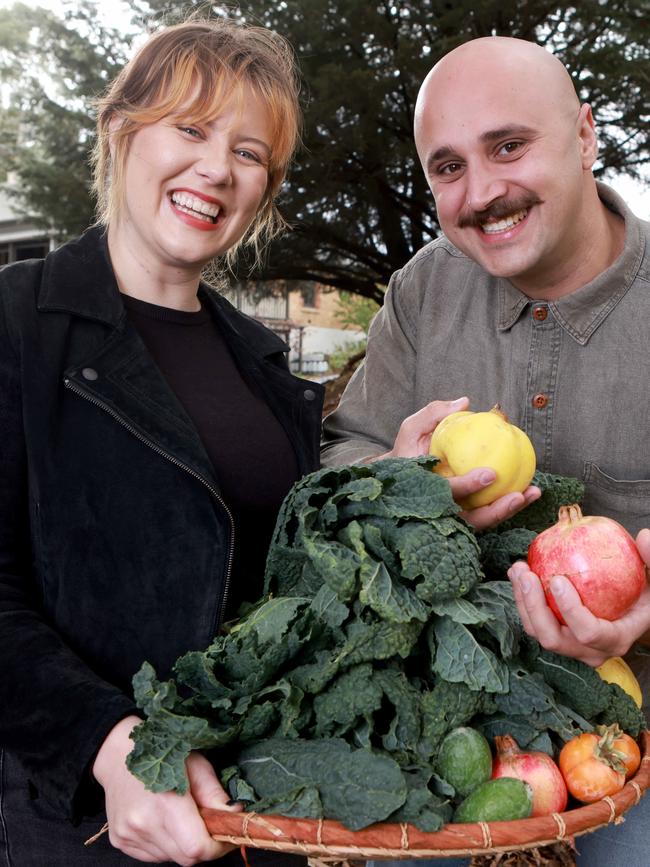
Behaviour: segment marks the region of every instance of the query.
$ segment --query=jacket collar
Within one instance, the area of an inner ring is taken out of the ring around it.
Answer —
[[[105,228],[96,226],[87,230],[84,234],[46,256],[37,304],[39,310],[45,312],[62,312],[105,323],[117,328],[125,313],[124,308],[110,260]],[[209,285],[202,283],[199,290],[199,296],[217,318],[229,337],[242,340],[253,354],[263,357],[288,351],[289,347],[281,338],[238,310]]]
[[[622,253],[612,265],[590,282],[562,298],[547,304],[555,318],[573,339],[584,345],[626,293],[638,274],[645,253],[645,239],[641,221],[628,209],[622,199],[610,188],[598,181],[598,190],[600,198],[609,209],[621,215],[625,222],[625,241]],[[506,330],[512,327],[527,306],[535,303],[517,289],[507,279],[498,279],[499,313],[499,330]]]

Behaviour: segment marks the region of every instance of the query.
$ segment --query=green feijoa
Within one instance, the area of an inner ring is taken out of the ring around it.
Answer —
[[[504,821],[527,818],[531,815],[533,794],[530,785],[518,779],[504,777],[489,780],[480,785],[459,805],[454,814],[453,821],[458,823]]]
[[[463,726],[451,730],[442,741],[438,758],[438,773],[454,787],[459,796],[464,797],[468,795],[480,784],[490,779],[492,771],[492,754],[487,740],[480,732],[470,727]]]

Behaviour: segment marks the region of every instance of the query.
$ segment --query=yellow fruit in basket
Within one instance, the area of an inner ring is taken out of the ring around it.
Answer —
[[[488,467],[496,471],[496,479],[490,485],[470,495],[461,502],[462,507],[470,509],[489,504],[505,494],[524,491],[531,482],[536,466],[535,453],[531,442],[523,431],[510,423],[498,405],[486,412],[463,411],[450,414],[439,423],[431,438],[429,453],[439,458],[440,462],[433,471],[445,477],[462,475],[478,467]]]
[[[616,656],[608,659],[600,666],[596,669],[602,679],[608,682],[617,684],[627,693],[631,696],[640,709],[643,701],[642,692],[639,683],[629,666],[621,657]]]

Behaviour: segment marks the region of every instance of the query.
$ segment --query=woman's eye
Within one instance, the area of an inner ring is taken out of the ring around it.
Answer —
[[[239,148],[241,149],[236,149],[235,153],[243,158],[248,161],[254,162],[260,164],[262,163],[262,159],[254,152],[244,148]]]
[[[187,134],[192,137],[199,138],[201,137],[200,131],[193,127],[189,126],[178,126],[180,131]]]

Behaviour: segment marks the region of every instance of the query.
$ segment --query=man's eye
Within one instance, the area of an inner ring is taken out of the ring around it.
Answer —
[[[522,147],[522,142],[516,141],[511,141],[513,142],[508,142],[502,145],[499,151],[508,155],[513,153]]]
[[[438,174],[443,175],[452,175],[456,173],[462,169],[461,163],[455,162],[451,162],[441,166],[438,170]]]

